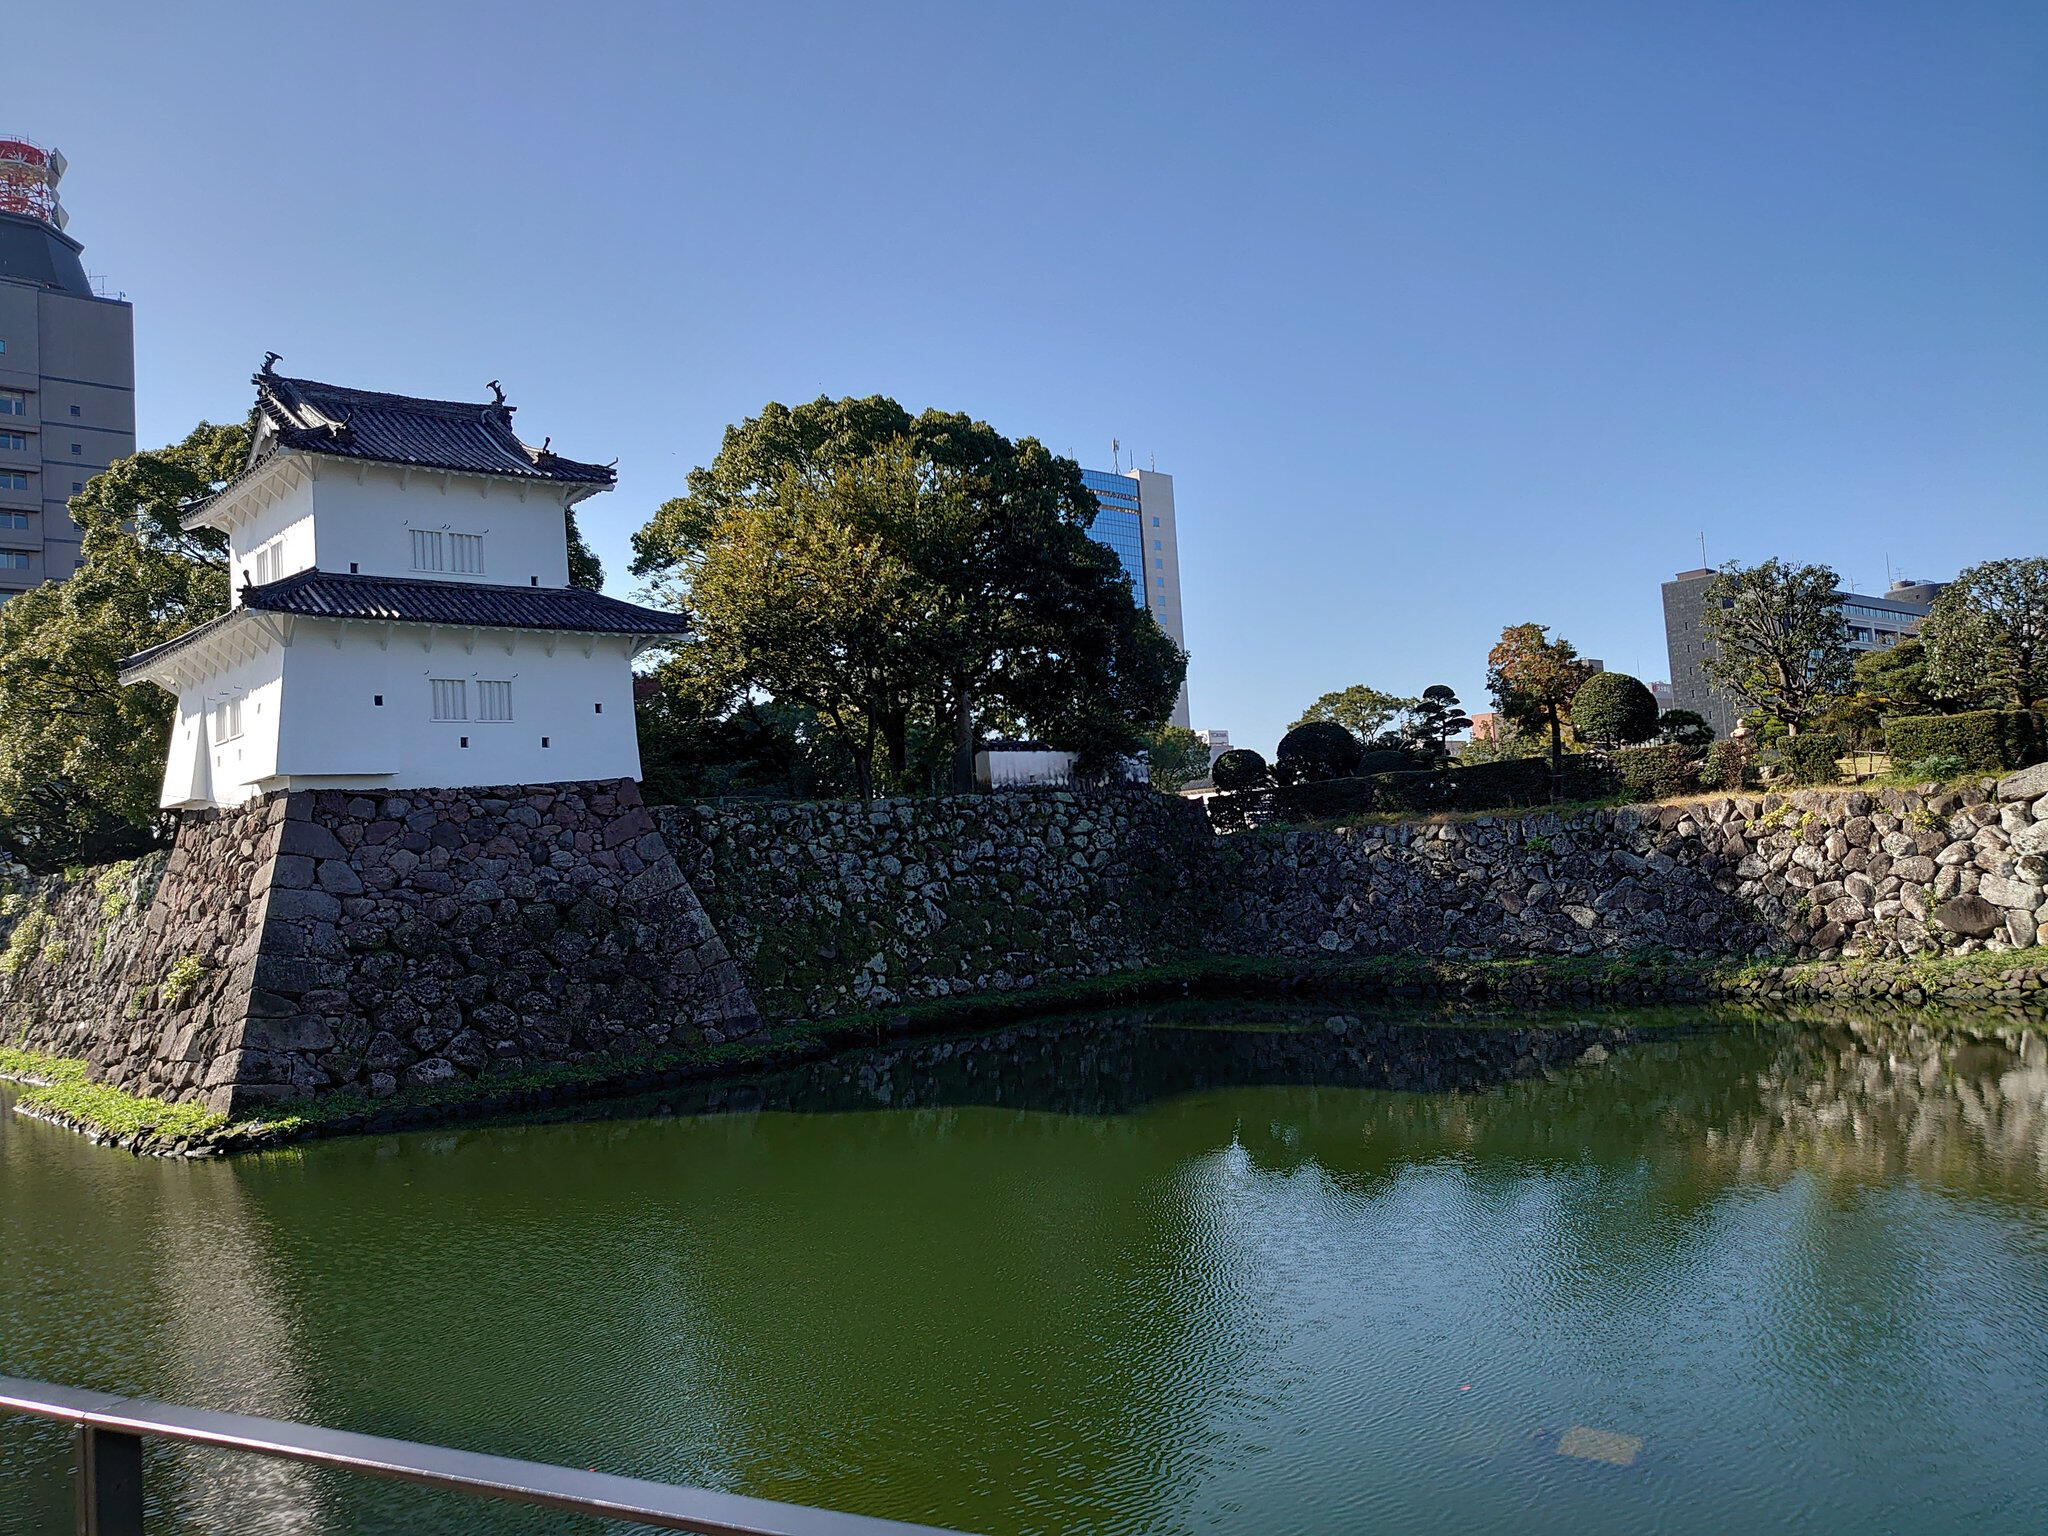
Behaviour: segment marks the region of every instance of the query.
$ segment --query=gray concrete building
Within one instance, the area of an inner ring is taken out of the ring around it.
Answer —
[[[47,580],[67,578],[78,565],[81,533],[66,504],[94,474],[135,450],[133,316],[127,301],[98,295],[83,266],[80,242],[68,235],[54,189],[63,169],[62,157],[20,140],[0,139],[0,600]]]
[[[1671,680],[1668,707],[1694,710],[1706,718],[1720,736],[1732,732],[1741,711],[1735,700],[1710,686],[1705,669],[1710,651],[1704,624],[1707,588],[1718,573],[1713,567],[1683,571],[1661,586]],[[1884,650],[1916,632],[1944,583],[1896,581],[1884,597],[1845,592],[1836,595],[1848,627],[1850,649],[1857,651]]]

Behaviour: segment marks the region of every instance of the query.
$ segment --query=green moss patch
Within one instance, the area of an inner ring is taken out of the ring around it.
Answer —
[[[21,1109],[53,1116],[83,1129],[122,1138],[139,1134],[161,1140],[206,1140],[226,1126],[226,1117],[197,1104],[168,1102],[119,1090],[90,1080],[85,1062],[12,1047],[0,1047],[0,1077],[24,1084],[16,1102]]]

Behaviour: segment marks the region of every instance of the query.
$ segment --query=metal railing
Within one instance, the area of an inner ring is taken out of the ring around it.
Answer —
[[[142,1445],[149,1438],[201,1445],[522,1504],[713,1536],[958,1536],[934,1528],[553,1465],[0,1376],[0,1411],[55,1420],[74,1426],[78,1536],[140,1536],[144,1529]]]

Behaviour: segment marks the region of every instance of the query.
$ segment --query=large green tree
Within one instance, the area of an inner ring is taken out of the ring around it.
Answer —
[[[1774,558],[1753,567],[1725,565],[1704,593],[1703,629],[1709,646],[1704,666],[1710,680],[1752,708],[1783,724],[1793,734],[1817,721],[1850,686],[1852,657],[1846,621],[1840,607],[1840,577],[1827,565],[1793,565]]]
[[[119,661],[226,610],[229,582],[224,536],[210,530],[186,531],[179,526],[183,511],[237,474],[248,456],[248,434],[244,426],[202,424],[177,445],[130,456],[93,478],[70,505],[83,530],[83,566],[68,581],[45,583],[0,607],[0,847],[36,868],[117,856],[146,848],[159,822],[158,799],[174,701],[153,686],[121,687],[117,677]]]
[[[1370,744],[1400,718],[1416,710],[1419,700],[1385,693],[1363,684],[1355,684],[1346,688],[1325,693],[1318,698],[1293,722],[1289,729],[1321,721],[1333,722],[1351,732],[1363,744]]]
[[[1135,598],[1113,554],[1086,535],[1097,508],[1074,463],[961,414],[929,411],[914,418],[892,399],[872,397],[770,406],[726,432],[720,451],[634,538],[634,572],[694,617],[697,636],[673,665],[716,677],[734,689],[805,701],[842,720],[858,754],[868,733],[885,771],[901,782],[918,727],[951,734],[953,784],[968,787],[980,722],[1013,722],[1078,754],[1085,769],[1141,748],[1145,734],[1164,722],[1184,674],[1186,660]],[[785,545],[807,552],[809,618],[830,640],[764,613],[744,626],[733,621],[745,597],[741,556],[748,547],[761,583],[787,582],[765,553]],[[857,636],[868,636],[856,698],[846,693],[848,653]],[[843,575],[826,581],[819,562],[830,557]],[[877,613],[888,614],[886,634],[873,629]],[[832,710],[814,704],[829,691]]]
[[[1523,733],[1547,732],[1554,796],[1562,780],[1563,727],[1579,687],[1593,674],[1590,666],[1578,658],[1575,647],[1565,639],[1549,639],[1547,626],[1526,623],[1507,627],[1489,655],[1488,684],[1499,714]]]
[[[1929,682],[1941,692],[1989,705],[2023,710],[2048,697],[2048,558],[1999,559],[1968,568],[1938,593],[1923,628],[1929,653]]]
[[[1208,747],[1195,732],[1183,727],[1168,725],[1153,733],[1146,742],[1147,763],[1150,781],[1153,787],[1169,793],[1176,792],[1189,783],[1208,775],[1211,765]]]

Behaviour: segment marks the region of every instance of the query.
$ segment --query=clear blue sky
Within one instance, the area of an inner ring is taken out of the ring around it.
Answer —
[[[2048,6],[1956,3],[1158,5],[173,5],[121,2],[12,12],[0,127],[65,149],[73,234],[136,306],[140,436],[150,445],[244,410],[262,351],[315,378],[470,398],[501,377],[528,436],[621,466],[620,486],[585,515],[620,592],[629,533],[762,402],[854,392],[961,409],[1105,468],[1112,436],[1176,476],[1194,717],[1262,750],[1316,693],[1357,681],[1407,693],[1446,680],[1477,705],[1487,647],[1507,622],[1542,621],[1614,667],[1665,677],[1658,582],[1708,557],[1825,559],[1866,590],[1895,568],[1928,579],[1981,559],[2048,549]]]

